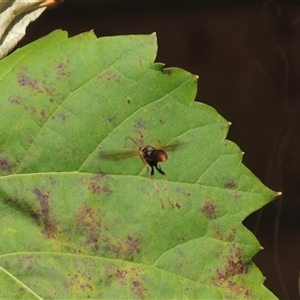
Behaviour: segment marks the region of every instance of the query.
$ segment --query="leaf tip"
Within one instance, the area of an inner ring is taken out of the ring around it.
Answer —
[[[43,7],[46,6],[48,8],[52,8],[56,7],[64,2],[64,0],[46,0],[39,4],[39,7]]]

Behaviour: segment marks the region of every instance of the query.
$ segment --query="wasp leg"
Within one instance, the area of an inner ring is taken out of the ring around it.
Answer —
[[[174,206],[169,197],[168,190],[168,181],[166,173],[161,169],[160,165],[154,165],[158,172],[162,174],[163,176],[164,174],[164,188],[167,199],[171,207],[175,207]],[[153,175],[152,172],[151,174]]]
[[[153,165],[149,165],[151,166],[151,175],[153,178],[154,174],[154,169]],[[147,175],[148,173],[148,164],[147,166]]]
[[[165,172],[161,169],[160,165],[156,165],[158,164],[154,165],[157,170],[160,174],[165,175]]]
[[[171,201],[169,197],[168,190],[168,181],[167,176],[168,175],[164,174],[165,179],[164,182],[164,188],[167,199],[170,206],[174,208],[174,205]]]
[[[157,193],[160,200],[162,209],[164,209],[164,206],[162,198],[160,194],[159,188],[158,187],[155,181],[153,176],[151,175],[150,177],[152,181]]]
[[[144,164],[146,166],[147,170],[146,174],[149,174],[149,169],[148,164],[143,155],[143,153],[140,149],[139,152],[138,151],[140,158]],[[151,174],[152,176],[154,172],[153,167],[152,165],[151,167]]]
[[[147,170],[146,174],[149,174],[149,168],[147,163],[146,165]],[[151,175],[153,173],[153,169],[151,169]]]

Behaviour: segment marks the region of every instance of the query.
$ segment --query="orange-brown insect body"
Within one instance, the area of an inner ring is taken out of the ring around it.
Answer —
[[[157,164],[160,162],[164,162],[168,159],[168,155],[167,154],[164,150],[158,149],[151,145],[148,145],[143,148],[139,148],[139,153],[144,163],[149,165],[151,168],[151,176],[155,175],[154,174],[154,167],[160,174],[165,175],[164,171],[162,171],[161,167]]]

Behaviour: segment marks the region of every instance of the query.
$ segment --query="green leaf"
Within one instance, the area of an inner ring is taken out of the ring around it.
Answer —
[[[277,195],[267,188],[241,163],[242,152],[235,144],[225,139],[229,125],[212,107],[194,101],[198,77],[178,68],[165,68],[159,63],[154,63],[157,47],[155,34],[98,38],[91,32],[69,38],[63,30],[55,32],[15,52],[1,62],[0,73],[1,83],[0,176],[0,249],[1,283],[0,298],[44,298],[167,299],[276,298],[263,285],[264,278],[252,261],[252,257],[262,248],[257,240],[241,223],[246,217],[273,199]],[[159,139],[162,145],[176,146],[176,151],[168,151],[169,160],[160,165],[168,178],[155,171],[153,182],[138,155],[118,160],[125,150],[137,152],[138,148],[127,135],[144,144]]]

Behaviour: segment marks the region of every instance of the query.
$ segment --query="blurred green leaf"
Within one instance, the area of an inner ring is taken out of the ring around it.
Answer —
[[[197,77],[181,69],[164,67],[159,63],[154,63],[157,47],[155,34],[98,38],[91,32],[68,38],[65,32],[57,31],[17,51],[2,61],[0,69],[1,102],[0,155],[0,229],[1,298],[88,298],[167,299],[276,298],[263,285],[264,278],[251,259],[261,248],[257,239],[240,223],[250,214],[275,198],[276,194],[267,188],[241,163],[242,152],[236,145],[225,139],[229,125],[213,108],[193,101],[196,93]],[[168,176],[168,182],[157,171],[155,175],[156,190],[139,156],[116,160],[106,159],[105,155],[130,150],[137,150],[137,146],[126,136],[130,136],[140,142],[149,143],[158,138],[163,145],[178,145],[177,150],[168,152],[169,159],[161,166]],[[167,195],[175,207],[168,204]],[[160,197],[166,208],[161,208]]]

